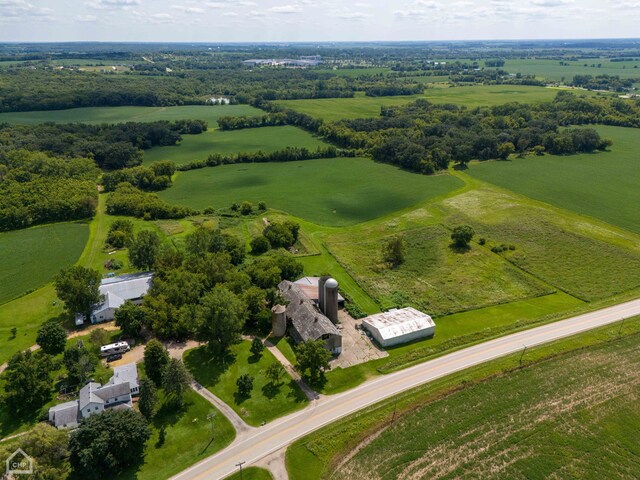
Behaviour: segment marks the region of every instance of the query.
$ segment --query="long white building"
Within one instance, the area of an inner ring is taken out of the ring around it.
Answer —
[[[435,332],[435,324],[430,316],[411,307],[400,309],[394,309],[367,317],[362,320],[362,325],[382,347],[387,347],[423,338],[432,337]]]

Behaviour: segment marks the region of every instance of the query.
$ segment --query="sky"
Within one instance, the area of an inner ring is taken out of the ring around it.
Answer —
[[[37,41],[218,42],[372,41],[407,41],[495,39],[627,38],[638,37],[640,33],[640,0],[391,0],[340,1],[334,0],[0,0],[0,41],[22,42]]]

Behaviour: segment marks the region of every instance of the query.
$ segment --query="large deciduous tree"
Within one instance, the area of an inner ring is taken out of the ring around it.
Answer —
[[[137,337],[145,324],[146,319],[145,310],[141,307],[135,304],[130,301],[126,301],[121,307],[116,310],[115,315],[115,324],[120,328],[123,335],[129,337]]]
[[[88,317],[92,311],[92,306],[100,301],[101,297],[99,290],[102,277],[98,271],[80,266],[73,266],[61,271],[55,278],[55,287],[57,295],[64,303],[67,311],[72,314],[81,313]]]
[[[144,351],[144,361],[145,371],[148,377],[158,386],[162,385],[162,380],[165,368],[169,362],[169,355],[167,350],[162,343],[155,339],[151,339],[147,344]]]
[[[50,321],[43,324],[38,331],[36,342],[42,349],[46,353],[52,355],[56,355],[64,351],[66,344],[67,333],[60,323],[54,321]]]
[[[18,413],[31,412],[41,407],[50,397],[52,384],[50,375],[53,370],[53,364],[50,356],[42,352],[27,351],[16,353],[9,361],[4,376],[5,401],[10,410]]]
[[[325,371],[330,368],[329,361],[333,355],[325,348],[324,340],[318,340],[314,341],[309,341],[301,343],[296,348],[297,368],[303,375],[307,375],[312,383],[322,379]]]
[[[201,299],[201,304],[196,311],[197,336],[200,340],[208,342],[208,347],[214,354],[221,355],[233,344],[239,341],[246,314],[243,302],[233,293],[223,286],[218,285]]]
[[[471,226],[467,225],[462,225],[454,228],[452,233],[451,238],[455,247],[461,249],[467,249],[475,233],[474,229]]]
[[[184,394],[189,389],[193,379],[189,371],[181,360],[172,358],[167,365],[164,371],[162,383],[166,396],[169,402],[175,405],[181,406],[183,403]]]
[[[145,230],[138,233],[138,235],[130,241],[128,246],[129,250],[128,254],[131,264],[136,268],[142,270],[150,270],[154,267],[156,259],[160,250],[161,241],[157,233],[149,230]]]
[[[138,402],[138,406],[141,413],[149,422],[153,417],[155,413],[155,409],[157,401],[157,390],[153,381],[149,378],[145,378],[140,381],[140,394]]]

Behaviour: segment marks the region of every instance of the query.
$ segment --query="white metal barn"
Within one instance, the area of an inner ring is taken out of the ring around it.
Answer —
[[[382,347],[387,347],[427,337],[432,337],[435,332],[435,324],[430,316],[411,307],[400,309],[395,309],[382,313],[369,316],[362,320],[362,325]]]

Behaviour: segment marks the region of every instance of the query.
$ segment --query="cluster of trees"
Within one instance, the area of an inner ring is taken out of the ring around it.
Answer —
[[[421,84],[383,84],[369,87],[365,89],[365,95],[372,97],[389,96],[412,95],[421,94],[424,92],[425,86]]]
[[[591,75],[575,75],[572,80],[571,85],[592,90],[609,90],[619,92],[627,91],[633,87],[634,82],[639,79],[621,79],[618,75],[613,76],[604,74],[605,75],[596,75],[595,77]]]
[[[306,160],[324,158],[335,158],[340,156],[351,157],[356,154],[350,150],[340,150],[332,146],[326,146],[324,147],[319,147],[314,151],[304,147],[287,147],[284,149],[272,152],[265,152],[261,151],[253,152],[244,152],[229,155],[211,154],[206,160],[200,161],[195,161],[180,165],[175,168],[179,171],[186,171],[222,165],[242,163],[253,163],[282,162]]]
[[[101,183],[104,187],[104,191],[110,192],[115,190],[118,185],[124,182],[128,183],[142,190],[157,191],[165,189],[172,185],[172,176],[176,170],[176,165],[170,161],[161,161],[152,163],[149,167],[143,166],[122,169],[104,173],[101,179]]]
[[[222,117],[218,119],[218,124],[221,130],[234,130],[248,128],[257,128],[267,126],[294,125],[309,131],[316,132],[323,123],[321,119],[317,119],[309,115],[285,108],[271,102],[259,100],[252,103],[256,107],[271,112],[266,115],[256,117],[249,116],[227,117]]]
[[[174,122],[162,121],[146,123],[132,122],[117,124],[90,125],[86,124],[56,124],[50,123],[35,125],[16,125],[0,124],[0,152],[17,149],[47,152],[53,156],[66,157],[91,157],[102,169],[111,170],[136,166],[142,163],[142,151],[156,146],[176,145],[181,140],[183,134],[198,134],[207,130],[207,123],[200,120],[179,120]]]
[[[91,160],[78,158],[64,159],[50,157],[43,153],[20,150],[0,152],[0,231],[24,228],[40,223],[91,218],[94,215],[98,197],[95,181],[100,173]]]
[[[298,241],[300,225],[296,223],[288,220],[283,222],[272,222],[263,229],[263,234],[251,240],[251,253],[258,255],[266,252],[272,248],[290,248]]]
[[[124,182],[117,185],[114,191],[108,196],[106,203],[106,212],[111,215],[119,215],[132,216],[146,220],[161,219],[176,219],[196,214],[198,212],[187,207],[175,206],[169,204],[153,193],[147,193],[135,187],[129,183]]]

